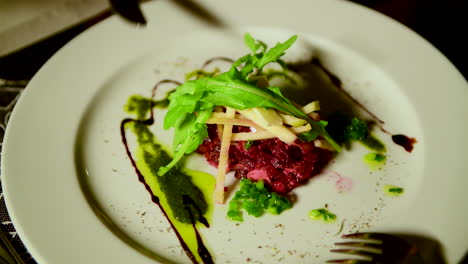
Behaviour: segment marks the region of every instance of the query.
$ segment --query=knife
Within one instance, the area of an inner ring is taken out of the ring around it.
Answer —
[[[110,4],[108,0],[66,0],[62,1],[56,1],[53,6],[34,17],[7,29],[0,33],[0,58],[41,41],[53,35],[64,31],[72,27],[110,11]]]

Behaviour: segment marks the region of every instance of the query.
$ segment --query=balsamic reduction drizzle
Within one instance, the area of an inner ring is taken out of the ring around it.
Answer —
[[[393,134],[384,128],[383,126],[385,122],[368,109],[343,88],[341,80],[334,74],[324,67],[320,60],[316,58],[311,59],[311,63],[321,69],[329,78],[332,83],[336,86],[338,90],[342,93],[355,104],[371,116],[377,123],[381,131],[391,136],[394,143],[401,146],[408,152],[412,152],[414,145],[417,141],[416,139],[400,134]]]
[[[392,139],[394,143],[401,146],[408,152],[412,152],[415,143],[417,143],[416,139],[415,138],[411,138],[404,135],[399,134],[397,135],[392,135]]]
[[[183,197],[184,203],[188,212],[189,212],[191,218],[191,222],[194,229],[197,241],[198,246],[199,244],[198,251],[199,255],[204,263],[207,264],[214,264],[212,257],[208,250],[205,246],[203,242],[202,238],[195,225],[197,223],[196,222],[193,216],[192,211],[189,207],[193,207],[197,210],[199,215],[199,219],[198,221],[205,225],[207,227],[209,227],[209,224],[206,218],[204,218],[200,209],[196,206],[194,201],[189,197],[189,196],[185,195]]]
[[[149,119],[143,120],[138,120],[130,118],[127,118],[121,121],[120,130],[122,142],[125,147],[127,155],[129,158],[131,163],[134,168],[140,182],[143,184],[150,195],[153,203],[157,204],[161,211],[169,222],[177,237],[180,242],[183,249],[189,258],[193,262],[191,263],[198,264],[197,260],[180,234],[177,230],[174,225],[170,220],[165,210],[161,205],[158,197],[154,195],[150,187],[145,180],[141,172],[138,168],[130,150],[129,147],[125,131],[125,125],[130,122],[134,122],[146,125],[148,126],[154,124],[154,112],[153,114],[154,100],[153,100],[156,91],[159,86],[164,83],[172,83],[177,85],[181,85],[181,83],[177,81],[171,80],[166,79],[161,81],[156,84],[152,90],[150,104],[150,115]],[[204,244],[202,239],[195,225],[195,222],[192,218],[192,224],[194,231],[196,235],[198,246],[198,251],[202,259],[203,263],[208,264],[214,263],[210,254],[208,250]],[[199,211],[200,217],[199,221],[207,227],[209,227],[208,221],[202,215],[201,211]],[[199,210],[199,208],[194,205],[193,200],[192,202],[194,207]]]
[[[310,62],[314,65],[320,68],[330,79],[330,80],[339,90],[342,93],[354,103],[370,115],[377,122],[382,125],[386,123],[378,117],[357,100],[348,92],[344,89],[342,85],[342,81],[334,74],[324,67],[322,63],[316,58],[315,58]],[[382,126],[381,129],[383,129]]]
[[[203,69],[205,68],[210,64],[216,61],[223,61],[228,63],[232,63],[231,64],[235,61],[233,59],[226,57],[214,57],[210,59],[204,62],[204,63],[201,67],[201,69]]]

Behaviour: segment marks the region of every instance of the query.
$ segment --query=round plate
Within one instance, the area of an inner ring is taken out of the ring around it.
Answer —
[[[373,132],[387,144],[387,163],[383,169],[371,172],[361,160],[369,151],[359,144],[341,153],[323,173],[294,191],[297,201],[292,208],[279,216],[247,217],[240,225],[226,219],[226,206],[215,206],[211,228],[200,230],[216,263],[277,263],[318,263],[338,256],[329,252],[341,233],[376,231],[417,235],[440,243],[450,264],[462,258],[468,246],[468,238],[463,235],[468,209],[464,187],[468,184],[465,174],[468,164],[464,151],[468,146],[463,119],[468,113],[463,103],[468,97],[467,83],[447,59],[423,39],[399,24],[375,12],[345,1],[296,1],[293,5],[278,1],[217,1],[197,1],[201,10],[212,13],[211,19],[204,19],[171,1],[156,1],[143,6],[149,23],[146,27],[134,27],[115,17],[106,20],[77,37],[58,52],[35,76],[18,102],[7,129],[2,156],[2,180],[7,206],[19,235],[38,263],[140,263],[163,262],[190,263],[169,225],[138,180],[122,145],[119,130],[120,121],[127,117],[122,108],[130,94],[149,96],[155,83],[163,79],[183,80],[185,73],[200,67],[205,60],[217,56],[238,57],[248,52],[242,41],[244,31],[269,43],[283,41],[296,33],[300,38],[287,55],[292,61],[311,55],[318,57],[326,68],[341,78],[343,88],[385,122],[384,128],[394,134],[401,133],[418,139],[411,154],[393,143],[390,136],[378,129]],[[307,215],[310,210],[326,206],[338,216],[337,222],[331,223],[310,220]],[[170,146],[172,132],[161,129],[164,110],[158,110],[152,130],[162,144]],[[194,155],[187,163],[188,168],[215,173],[202,157]],[[402,186],[406,192],[397,198],[386,196],[382,189],[387,184]],[[323,99],[321,106],[325,109],[337,102]],[[304,95],[315,97],[313,91]]]

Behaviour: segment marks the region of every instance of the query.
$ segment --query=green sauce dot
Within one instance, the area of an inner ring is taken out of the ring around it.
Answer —
[[[310,211],[308,215],[310,219],[315,220],[321,220],[328,223],[333,222],[337,219],[336,215],[328,211],[328,210],[324,208],[320,208],[318,209],[314,209]]]
[[[397,197],[404,193],[404,189],[403,188],[392,185],[385,185],[383,188],[385,193],[389,196],[393,197]]]
[[[380,169],[384,166],[386,161],[386,157],[384,154],[372,152],[365,155],[363,159],[364,163],[368,166],[370,170],[376,170]]]

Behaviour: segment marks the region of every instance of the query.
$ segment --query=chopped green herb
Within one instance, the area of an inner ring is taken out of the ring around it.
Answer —
[[[355,117],[351,117],[347,115],[341,113],[337,113],[330,118],[329,123],[328,130],[334,139],[341,143],[354,140],[359,141],[365,140],[368,135],[368,127],[366,122]]]
[[[344,136],[345,140],[354,140],[361,141],[367,138],[367,132],[368,128],[366,122],[355,117],[354,116],[351,120],[350,124],[348,124],[345,128],[344,132]]]
[[[325,222],[332,222],[336,220],[336,215],[328,211],[328,210],[324,208],[320,208],[318,209],[314,209],[310,211],[308,215],[310,219],[315,220],[321,220]]]
[[[363,140],[361,140],[361,142],[364,146],[373,151],[382,153],[386,152],[386,148],[384,144],[377,138],[373,135],[372,134],[368,134],[368,136]]]
[[[386,153],[386,147],[376,136],[370,133],[370,129],[365,121],[355,117],[351,117],[341,113],[337,113],[331,118],[328,126],[327,127],[331,136],[341,143],[348,143],[351,141],[358,141],[366,147],[375,152],[367,154],[363,157],[363,161],[368,165],[369,169],[374,170],[381,169],[385,164],[386,160],[386,156],[381,153]]]
[[[331,118],[327,127],[332,137],[341,143],[353,141],[358,141],[368,148],[373,151],[382,153],[386,152],[386,148],[384,144],[374,135],[370,134],[370,129],[366,122],[356,117],[352,117],[339,113],[337,113]]]
[[[243,221],[242,209],[250,215],[257,217],[261,216],[266,212],[276,215],[280,214],[285,210],[291,208],[292,205],[288,199],[273,192],[270,192],[266,189],[262,180],[254,182],[248,179],[242,179],[240,182],[240,189],[229,203],[229,210],[227,214],[228,218],[235,221]]]
[[[208,76],[186,82],[177,88],[169,97],[170,102],[168,111],[164,120],[164,129],[175,127],[175,133],[173,145],[175,152],[173,160],[164,167],[160,168],[159,175],[163,175],[177,164],[185,155],[194,152],[208,134],[205,122],[210,116],[215,106],[225,106],[240,110],[255,107],[273,108],[296,117],[304,119],[311,125],[313,131],[327,140],[339,152],[341,148],[326,131],[323,124],[313,120],[294,105],[290,100],[283,96],[278,87],[259,88],[248,81],[248,75],[255,71],[259,73],[267,63],[277,62],[284,53],[296,40],[297,36],[292,37],[283,43],[279,43],[267,51],[266,45],[254,40],[248,33],[245,37],[247,46],[252,50],[252,54],[248,54],[234,62],[229,71],[213,76]]]
[[[244,146],[245,151],[246,150],[249,150],[252,146],[254,142],[253,140],[250,140],[246,142]]]
[[[373,170],[377,170],[383,167],[383,164],[384,166],[386,161],[386,157],[384,154],[378,153],[369,153],[364,156],[363,161],[368,165],[369,169]]]
[[[395,197],[399,196],[404,193],[404,189],[403,188],[391,185],[385,185],[384,188],[383,187],[385,193],[390,196]]]

